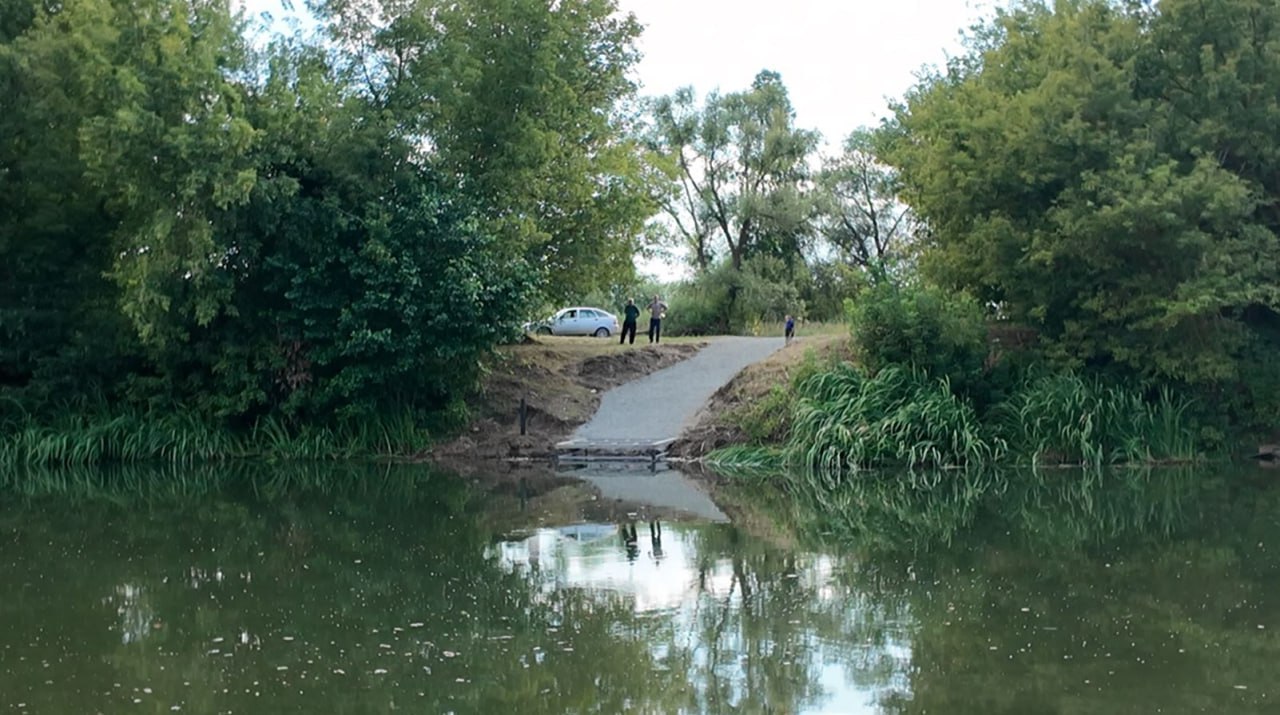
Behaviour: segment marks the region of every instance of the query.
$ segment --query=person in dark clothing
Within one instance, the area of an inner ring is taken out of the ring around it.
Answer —
[[[785,316],[784,333],[785,341],[788,346],[794,337],[795,325],[795,319],[790,315]]]
[[[651,303],[647,306],[651,314],[648,334],[650,343],[660,342],[661,324],[662,319],[665,315],[667,304],[661,301],[660,296],[654,295]]]
[[[630,344],[634,344],[637,328],[637,322],[640,314],[640,310],[634,303],[634,299],[629,298],[624,309],[624,319],[621,331],[620,345],[628,340],[628,335]]]

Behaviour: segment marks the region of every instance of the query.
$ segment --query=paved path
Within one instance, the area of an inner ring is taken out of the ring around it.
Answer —
[[[784,346],[783,338],[726,337],[715,339],[691,358],[637,380],[623,384],[606,392],[595,415],[572,435],[572,441],[650,440],[655,442],[678,437],[713,394],[745,367],[770,355]]]

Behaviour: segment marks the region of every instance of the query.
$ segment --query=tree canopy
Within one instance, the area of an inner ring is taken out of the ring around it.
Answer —
[[[718,258],[726,258],[737,271],[752,255],[767,255],[796,260],[811,236],[813,205],[807,181],[811,177],[807,161],[818,145],[819,133],[794,127],[795,114],[781,77],[776,72],[760,71],[748,90],[726,94],[712,93],[699,109],[692,87],[652,101],[648,143],[657,161],[673,183],[662,208],[690,252],[695,268],[704,273]]]
[[[1167,0],[1151,6],[1091,0],[1071,0],[1048,5],[1029,1],[999,14],[971,37],[970,51],[912,89],[881,132],[888,147],[882,157],[900,172],[907,200],[929,228],[923,269],[934,281],[973,292],[1013,320],[1037,328],[1048,352],[1061,365],[1104,370],[1155,382],[1195,385],[1209,401],[1226,400],[1257,416],[1280,407],[1273,356],[1280,341],[1280,255],[1276,126],[1280,104],[1280,6],[1261,0]]]
[[[578,295],[633,275],[632,261],[644,223],[652,211],[640,148],[628,132],[622,105],[636,90],[627,73],[639,58],[634,43],[641,29],[634,17],[618,12],[615,0],[428,0],[360,2],[328,0],[317,4],[340,46],[358,48],[351,56],[352,73],[378,108],[395,118],[401,132],[431,146],[433,165],[486,208],[482,219],[513,254],[529,261],[543,276],[542,288],[556,298]]]
[[[477,0],[460,3],[327,3],[317,7],[341,29],[327,45],[279,36],[263,47],[246,41],[245,25],[224,0],[26,0],[6,4],[0,23],[0,302],[0,417],[59,411],[69,404],[95,403],[179,410],[244,426],[265,414],[316,423],[390,411],[431,412],[450,404],[471,387],[483,355],[513,332],[539,295],[594,285],[608,271],[627,272],[649,205],[635,145],[623,137],[620,106],[633,90],[625,75],[635,57],[636,23],[607,0]]]

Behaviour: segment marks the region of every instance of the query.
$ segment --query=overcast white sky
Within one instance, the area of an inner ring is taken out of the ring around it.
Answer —
[[[885,113],[888,98],[900,97],[914,82],[914,74],[923,64],[939,65],[960,51],[960,32],[991,12],[990,0],[618,0],[622,9],[632,12],[646,28],[639,44],[644,56],[637,70],[644,95],[666,94],[689,84],[701,93],[717,88],[727,93],[746,88],[760,69],[778,71],[790,93],[800,127],[820,130],[829,143],[835,145],[853,129],[873,123]]]

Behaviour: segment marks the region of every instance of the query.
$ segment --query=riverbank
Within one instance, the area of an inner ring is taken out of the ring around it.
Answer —
[[[460,434],[432,448],[423,458],[463,474],[474,474],[493,460],[548,457],[556,443],[568,437],[576,428],[586,423],[596,412],[604,392],[692,357],[708,344],[706,340],[676,338],[658,345],[620,345],[612,340],[536,336],[519,345],[504,346],[495,354],[480,389],[467,401],[471,418]],[[523,398],[526,405],[526,434],[520,435],[519,406]]]
[[[800,371],[853,358],[847,333],[829,333],[799,338],[766,359],[748,366],[715,393],[699,414],[692,427],[686,430],[670,450],[673,455],[688,461],[698,460],[715,450],[728,446],[775,443],[785,439],[785,425],[776,417],[784,412],[791,399],[793,380]]]

